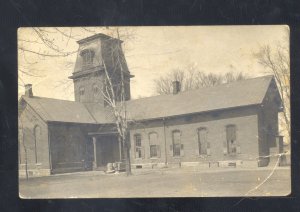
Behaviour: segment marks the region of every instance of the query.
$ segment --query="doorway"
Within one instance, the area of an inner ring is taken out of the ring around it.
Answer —
[[[106,167],[108,163],[112,163],[120,161],[120,152],[119,143],[116,135],[104,135],[97,138],[97,148],[96,146],[97,152],[97,166],[100,167],[106,168]]]

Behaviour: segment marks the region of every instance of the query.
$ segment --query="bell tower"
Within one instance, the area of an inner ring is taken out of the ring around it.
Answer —
[[[105,87],[105,83],[107,78],[105,72],[105,66],[113,85],[116,96],[116,100],[120,100],[121,82],[121,71],[123,71],[123,76],[125,100],[130,100],[130,78],[134,76],[130,74],[121,45],[123,41],[103,34],[97,34],[78,41],[79,47],[74,70],[72,74],[69,78],[73,80],[74,86],[75,100],[84,103],[99,103],[105,105],[105,102],[103,94]]]

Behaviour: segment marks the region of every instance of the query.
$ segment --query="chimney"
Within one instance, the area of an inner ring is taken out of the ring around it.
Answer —
[[[173,94],[176,94],[180,92],[180,88],[181,86],[179,81],[174,81],[172,82],[173,88]]]
[[[33,97],[32,86],[32,84],[26,84],[25,87],[25,96],[28,97]]]

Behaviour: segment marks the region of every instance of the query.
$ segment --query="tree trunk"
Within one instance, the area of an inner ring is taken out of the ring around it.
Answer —
[[[27,152],[27,148],[24,141],[25,141],[24,137],[24,133],[23,126],[22,127],[22,142],[24,150],[25,156],[25,169],[26,179],[27,181],[29,177],[28,176],[28,159]],[[20,156],[21,158],[21,155]]]
[[[131,168],[130,153],[130,148],[129,141],[127,139],[129,138],[125,139],[124,139],[122,143],[125,145],[123,145],[124,149],[125,163],[125,167],[127,176],[131,175]]]
[[[131,169],[130,154],[130,148],[127,147],[127,144],[125,150],[126,148],[126,172],[127,176],[131,175]]]

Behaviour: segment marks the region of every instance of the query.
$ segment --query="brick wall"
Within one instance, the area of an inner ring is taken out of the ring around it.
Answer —
[[[81,77],[74,80],[74,87],[75,101],[86,102],[99,102],[104,104],[103,96],[102,95],[101,91],[103,88],[103,76],[100,76],[104,74],[104,73],[95,73],[85,76]],[[94,84],[98,86],[98,92],[95,93],[93,89]],[[84,95],[80,96],[80,88],[84,88]]]
[[[219,112],[208,113],[165,120],[165,126],[163,121],[152,121],[140,123],[133,126],[130,132],[131,140],[131,156],[132,164],[155,163],[164,163],[166,160],[168,163],[189,162],[201,162],[225,160],[250,160],[255,161],[258,156],[258,129],[257,108],[253,107],[244,108]],[[240,145],[240,153],[235,156],[224,155],[223,150],[224,149],[223,144],[226,139],[226,125],[231,124],[236,125],[237,131],[237,140]],[[207,130],[207,140],[210,144],[210,156],[204,155],[199,155],[198,144],[198,137],[197,130],[201,127],[205,127]],[[150,159],[149,132],[154,132],[158,133],[158,140],[161,147],[161,157],[156,159]],[[171,147],[172,143],[172,132],[178,129],[181,133],[181,144],[183,144],[183,149],[184,155],[177,157],[173,157],[173,152]],[[142,137],[142,145],[144,150],[144,154],[143,158],[135,158],[135,152],[134,135],[139,133]]]
[[[28,172],[32,175],[45,175],[42,173],[48,173],[50,168],[49,162],[48,139],[48,129],[47,125],[34,111],[30,106],[23,102],[23,111],[19,117],[19,146],[18,144],[19,150],[19,168],[20,172],[25,171],[26,157],[27,161]],[[35,139],[35,129],[37,134]]]
[[[87,149],[91,149],[91,147],[87,147],[87,145],[92,145],[88,138],[88,130],[92,131],[96,130],[94,126],[92,126],[85,124],[58,123],[57,123],[50,123],[49,126],[50,142],[51,150],[50,148],[51,155],[52,171],[53,173],[66,172],[78,170],[83,170],[84,166],[83,162],[86,158],[86,153]]]
[[[120,43],[113,39],[103,40],[96,39],[85,43],[80,44],[79,51],[76,61],[75,72],[83,74],[82,76],[79,76],[74,79],[74,85],[75,101],[86,102],[97,102],[104,103],[104,99],[101,91],[103,88],[103,84],[106,77],[104,70],[103,63],[105,60],[105,65],[112,80],[112,84],[119,85],[121,81],[120,70],[120,60],[122,64],[122,68],[124,72],[129,73],[127,65]],[[80,51],[84,49],[90,49],[95,53],[92,64],[86,67],[83,64],[83,59],[80,55]],[[128,74],[124,74],[125,84],[125,98],[126,100],[130,99],[130,78]],[[98,85],[98,91],[96,95],[93,89],[93,85]],[[115,89],[115,95],[120,97],[120,90]],[[84,88],[84,95],[80,96],[80,88]]]

